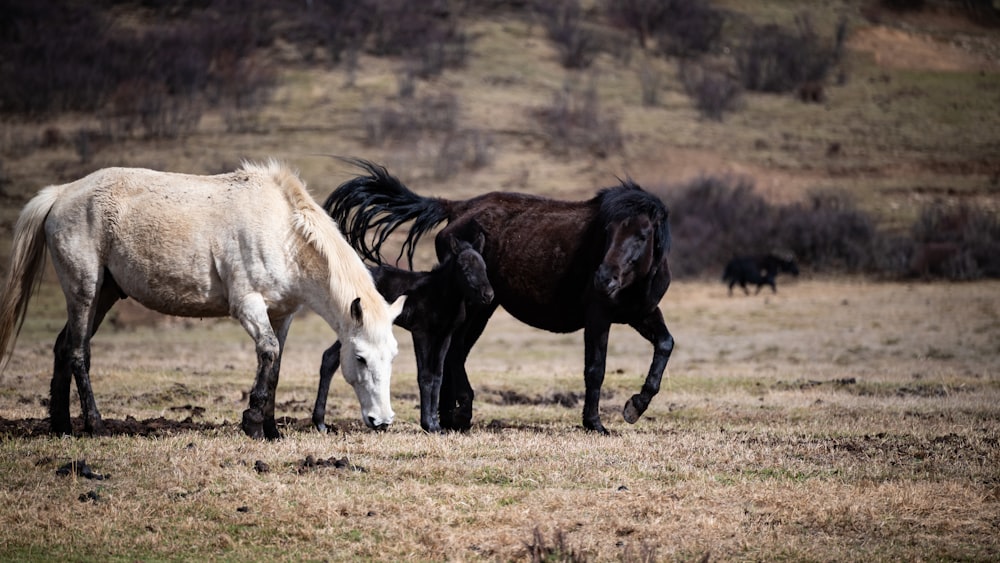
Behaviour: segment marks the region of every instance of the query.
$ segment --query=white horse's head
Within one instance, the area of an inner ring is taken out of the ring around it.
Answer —
[[[354,390],[361,405],[361,419],[370,428],[380,430],[385,428],[395,420],[390,399],[391,364],[398,351],[396,340],[392,333],[392,322],[401,311],[406,297],[402,296],[389,306],[389,320],[377,322],[363,313],[360,299],[355,299],[351,306],[352,321],[346,334],[341,336],[341,368],[345,380]]]

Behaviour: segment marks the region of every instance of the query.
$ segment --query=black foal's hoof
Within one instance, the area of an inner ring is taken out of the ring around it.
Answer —
[[[604,426],[600,420],[592,421],[584,421],[583,424],[584,428],[589,431],[601,434],[606,436],[611,434]]]
[[[50,423],[50,433],[56,436],[73,436],[73,430],[71,422],[68,419],[64,421],[58,421],[52,420]]]
[[[272,418],[265,420],[263,425],[264,435],[268,441],[273,441],[279,440],[283,437],[277,428],[276,421]]]

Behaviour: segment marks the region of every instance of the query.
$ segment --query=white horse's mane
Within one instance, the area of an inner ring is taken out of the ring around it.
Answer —
[[[374,326],[388,320],[388,309],[383,298],[374,287],[370,272],[350,245],[346,242],[337,225],[307,191],[305,183],[299,178],[298,173],[279,160],[270,157],[266,162],[258,163],[247,161],[241,162],[241,169],[249,173],[272,178],[282,189],[293,211],[292,222],[294,229],[328,261],[330,272],[330,291],[346,308],[355,297],[360,297],[365,318],[377,323],[364,322],[365,326]]]

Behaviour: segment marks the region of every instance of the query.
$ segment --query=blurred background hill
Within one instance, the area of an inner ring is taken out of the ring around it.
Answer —
[[[968,279],[1000,276],[1000,9],[992,0],[846,0],[831,2],[700,0],[425,1],[385,0],[208,0],[58,1],[0,0],[0,233],[5,258],[16,213],[37,190],[109,166],[136,166],[203,174],[231,171],[244,159],[280,158],[299,170],[318,200],[357,171],[327,155],[356,156],[379,162],[419,193],[461,199],[496,189],[580,200],[628,175],[671,206],[675,245],[671,265],[678,277],[716,277],[732,254],[778,250],[795,256],[804,270],[821,274],[861,274],[887,279],[920,278]]]

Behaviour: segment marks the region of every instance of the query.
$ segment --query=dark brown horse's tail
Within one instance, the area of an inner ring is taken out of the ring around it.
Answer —
[[[438,198],[423,197],[411,191],[400,181],[388,173],[385,167],[366,160],[354,158],[340,158],[363,169],[369,174],[357,177],[342,184],[329,195],[323,206],[337,224],[350,244],[365,259],[382,264],[381,247],[391,233],[404,223],[412,221],[412,225],[401,250],[401,257],[405,252],[411,268],[416,244],[422,235],[442,222],[451,219],[450,201]]]

